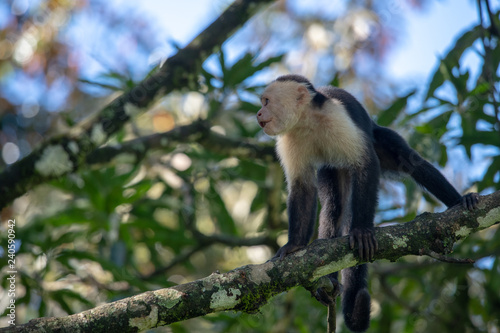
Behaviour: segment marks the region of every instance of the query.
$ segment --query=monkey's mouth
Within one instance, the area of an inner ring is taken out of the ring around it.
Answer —
[[[265,127],[267,123],[268,123],[273,119],[266,121],[259,121],[259,124],[261,128],[264,128]]]

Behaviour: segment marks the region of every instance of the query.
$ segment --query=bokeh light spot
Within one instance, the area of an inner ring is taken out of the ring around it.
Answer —
[[[6,164],[11,164],[15,162],[19,159],[20,155],[20,151],[18,146],[15,144],[11,142],[7,142],[4,146],[2,150],[2,156]]]

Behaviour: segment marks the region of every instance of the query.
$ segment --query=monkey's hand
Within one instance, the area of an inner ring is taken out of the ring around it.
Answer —
[[[303,248],[305,248],[305,245],[299,245],[288,243],[286,244],[278,250],[274,257],[275,258],[279,257],[281,261],[286,255],[295,252]]]
[[[369,261],[373,259],[375,253],[378,249],[378,243],[375,237],[374,228],[353,228],[349,234],[349,238],[350,248],[354,249],[355,245],[358,244],[359,257],[363,260]]]
[[[479,194],[477,193],[468,193],[461,198],[461,203],[464,209],[471,210],[476,209],[479,203]]]

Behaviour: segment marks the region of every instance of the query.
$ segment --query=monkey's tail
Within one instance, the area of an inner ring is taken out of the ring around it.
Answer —
[[[342,297],[342,305],[344,316],[344,320],[347,327],[354,332],[363,332],[368,329],[370,321],[370,305],[371,300],[367,288],[366,275],[367,277],[367,269],[366,265],[361,265],[342,270],[342,281],[344,289]]]

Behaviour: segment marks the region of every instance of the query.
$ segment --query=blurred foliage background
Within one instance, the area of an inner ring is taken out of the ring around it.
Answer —
[[[449,48],[424,89],[402,88],[385,75],[381,66],[389,49],[400,42],[400,30],[404,22],[394,4],[409,6],[415,11],[425,7],[431,1],[419,0],[376,2],[368,0],[340,1],[335,10],[321,2],[288,1],[279,1],[261,11],[204,64],[196,91],[183,89],[157,100],[148,112],[135,118],[105,145],[119,149],[134,140],[202,121],[219,140],[242,144],[233,149],[209,145],[188,135],[161,149],[145,146],[147,154],[129,154],[125,149],[113,159],[90,164],[77,173],[37,187],[1,211],[0,244],[7,244],[6,220],[16,219],[18,324],[40,316],[63,316],[131,295],[204,277],[216,270],[226,271],[245,264],[265,262],[287,240],[286,193],[282,170],[271,154],[247,153],[259,147],[273,147],[273,140],[262,134],[254,118],[263,86],[278,75],[291,72],[301,73],[317,84],[335,84],[353,93],[380,124],[396,129],[424,156],[438,165],[460,191],[472,190],[487,193],[500,189],[499,8],[491,8],[488,1],[477,0],[477,23],[448,44]],[[48,0],[30,1],[8,0],[0,4],[0,143],[2,147],[1,169],[26,156],[43,140],[70,130],[148,74],[162,57],[154,53],[157,41],[154,23],[130,4],[91,0]],[[451,265],[424,258],[407,257],[397,263],[379,262],[370,265],[370,285],[373,307],[372,332],[500,332],[500,235],[497,226],[471,236],[455,249],[456,256],[477,259],[475,265]],[[273,299],[259,314],[219,313],[156,329],[167,332],[321,332],[326,330],[326,309],[300,287]],[[383,180],[377,224],[407,222],[423,211],[444,210],[443,206],[409,180]],[[0,312],[6,313],[6,247],[0,249]],[[472,53],[479,59],[473,71],[463,65],[463,56]],[[464,157],[454,158],[458,146]],[[0,326],[7,326],[6,318],[1,316]],[[481,162],[471,166],[470,160]]]

